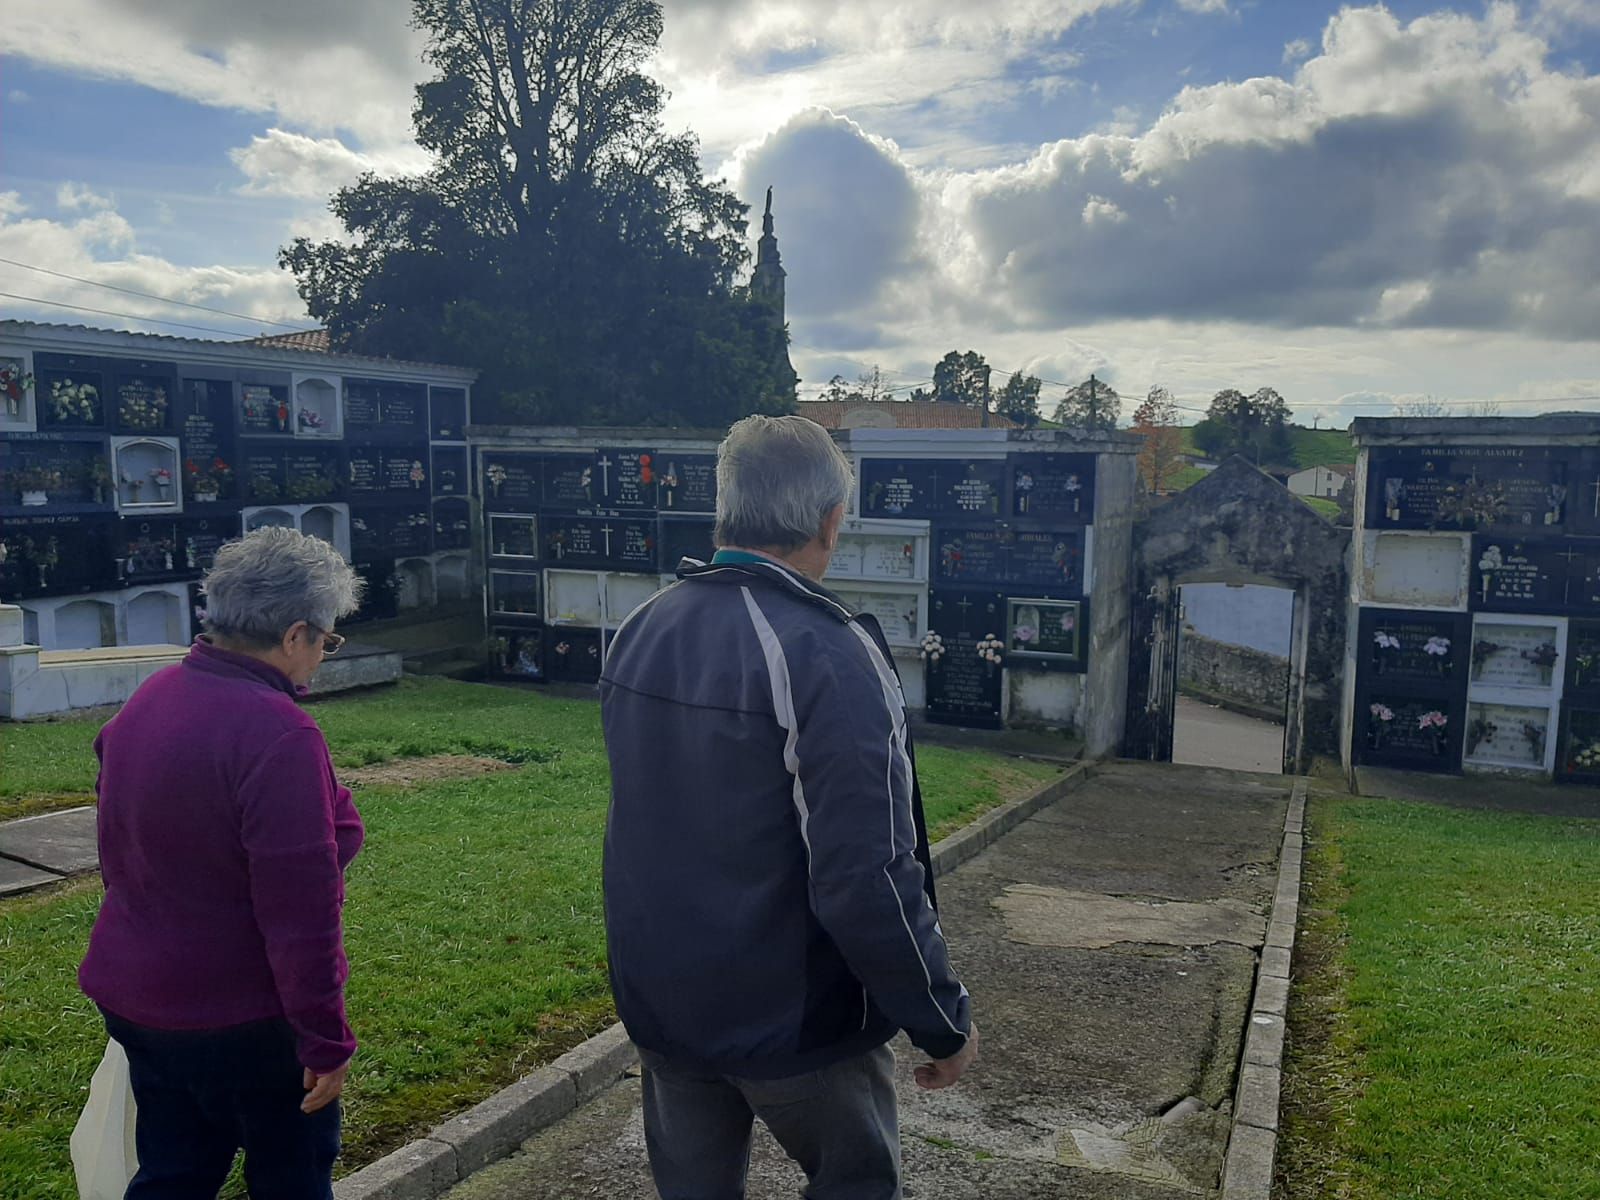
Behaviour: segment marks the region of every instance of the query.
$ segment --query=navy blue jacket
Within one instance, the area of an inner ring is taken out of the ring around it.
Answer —
[[[605,846],[605,904],[612,989],[631,1038],[644,1049],[727,1074],[768,1078],[799,1074],[872,1049],[904,1029],[918,1048],[939,1059],[962,1049],[970,1029],[968,996],[951,967],[935,910],[920,802],[900,686],[876,622],[853,614],[826,589],[775,563],[763,560],[683,565],[679,580],[632,613],[615,635],[601,680],[602,710],[613,783]]]

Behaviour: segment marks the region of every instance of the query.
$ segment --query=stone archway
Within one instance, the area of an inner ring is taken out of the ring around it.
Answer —
[[[1338,758],[1341,676],[1346,644],[1350,531],[1330,524],[1279,483],[1242,458],[1234,457],[1134,527],[1128,705],[1123,752],[1128,758],[1171,761],[1179,631],[1178,589],[1182,583],[1208,582],[1268,584],[1293,589],[1295,597],[1284,753],[1284,771],[1302,774],[1315,754]]]

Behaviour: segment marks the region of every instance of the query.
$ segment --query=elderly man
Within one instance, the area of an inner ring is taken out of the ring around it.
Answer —
[[[360,848],[364,832],[349,791],[337,784],[323,733],[297,702],[323,659],[343,642],[333,625],[356,608],[362,583],[330,544],[289,529],[267,528],[221,548],[205,580],[208,630],[180,664],[162,670],[141,686],[99,735],[98,825],[105,895],[80,972],[82,990],[100,1006],[110,1035],[125,1048],[136,1109],[137,1172],[127,1191],[128,1200],[213,1197],[221,1187],[240,1148],[250,1194],[292,1200],[329,1200],[340,1131],[339,1097],[356,1043],[343,1008],[347,963],[342,942],[343,871]]]
[[[800,417],[750,417],[735,425],[718,452],[717,552],[709,565],[685,562],[678,581],[634,612],[616,634],[601,683],[604,726],[614,781],[605,849],[605,897],[612,984],[620,1015],[644,1058],[644,1131],[661,1200],[731,1200],[744,1194],[753,1118],[758,1115],[806,1173],[812,1200],[899,1198],[900,1160],[890,1040],[899,1029],[934,1060],[916,1068],[917,1083],[932,1089],[954,1083],[974,1058],[977,1036],[936,917],[923,821],[900,687],[880,630],[821,587],[852,484],[850,465],[822,428]]]

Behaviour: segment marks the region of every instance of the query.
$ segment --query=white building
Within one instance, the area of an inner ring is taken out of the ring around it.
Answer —
[[[1347,481],[1353,478],[1355,468],[1353,464],[1340,464],[1331,466],[1316,466],[1302,470],[1290,475],[1287,480],[1288,490],[1295,495],[1331,499],[1336,499]]]

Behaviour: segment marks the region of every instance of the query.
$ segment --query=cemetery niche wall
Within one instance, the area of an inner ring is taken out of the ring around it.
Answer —
[[[1088,674],[1096,662],[1091,616],[1097,580],[1097,497],[1108,494],[1124,522],[1131,507],[1135,441],[1115,437],[988,430],[931,431],[854,429],[834,435],[856,468],[858,485],[824,582],[848,605],[877,619],[892,650],[910,708],[925,710],[929,720],[989,728],[1018,723],[1084,729]],[[681,558],[709,559],[716,498],[715,451],[722,434],[656,430],[473,429],[474,483],[482,502],[486,538],[485,613],[491,673],[524,680],[592,682],[602,664],[612,633],[634,607],[670,582]],[[1105,669],[1120,674],[1121,664],[1113,654]],[[1113,591],[1126,574],[1111,571]]]
[[[1359,448],[1356,539],[1363,559],[1352,601],[1362,629],[1352,649],[1350,762],[1446,772],[1468,770],[1600,783],[1600,706],[1597,701],[1600,617],[1600,416],[1568,414],[1524,419],[1359,419],[1352,428]]]
[[[191,594],[222,543],[250,529],[279,524],[322,537],[348,557],[368,581],[369,599],[356,621],[439,599],[438,574],[448,574],[460,599],[467,599],[472,533],[465,432],[473,370],[260,346],[20,322],[0,322],[0,601],[21,604],[28,639],[47,650],[188,641],[204,598]]]

